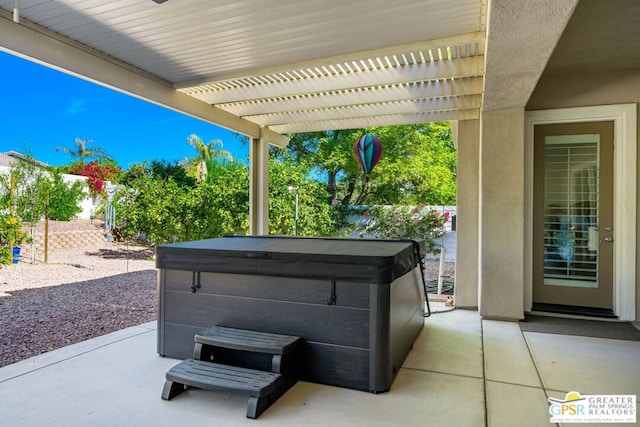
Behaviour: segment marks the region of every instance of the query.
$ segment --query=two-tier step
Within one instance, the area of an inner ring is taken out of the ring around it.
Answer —
[[[291,336],[215,326],[195,335],[194,358],[186,360],[167,371],[165,384],[162,394],[162,399],[169,400],[185,391],[187,387],[192,387],[210,390],[222,390],[248,395],[247,417],[255,419],[297,382],[297,369],[302,338]],[[264,356],[270,357],[270,368],[263,363]]]

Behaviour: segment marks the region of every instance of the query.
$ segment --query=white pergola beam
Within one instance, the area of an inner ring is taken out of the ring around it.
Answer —
[[[384,116],[368,118],[359,118],[295,123],[288,125],[282,125],[270,126],[271,129],[279,133],[298,133],[331,130],[362,128],[378,126],[406,125],[420,123],[445,121],[478,119],[480,115],[479,109],[470,109],[466,110],[407,114],[392,114]]]
[[[405,85],[399,85],[356,89],[352,91],[345,91],[303,95],[291,97],[282,97],[265,100],[247,101],[239,103],[223,104],[217,104],[220,108],[243,117],[260,114],[265,114],[327,108],[338,106],[346,106],[407,100],[412,100],[482,94],[483,82],[483,77],[472,77],[459,79],[436,80]]]
[[[293,96],[303,94],[347,90],[366,87],[394,85],[431,80],[480,76],[483,74],[484,56],[446,60],[388,68],[359,71],[341,75],[339,79],[332,76],[321,76],[307,79],[282,81],[268,84],[247,86],[213,90],[205,86],[181,89],[186,93],[211,104],[220,104],[270,98]]]
[[[176,83],[175,87],[181,89],[197,86],[201,86],[215,82],[247,78],[252,76],[282,73],[298,70],[352,62],[387,56],[402,53],[407,53],[440,48],[445,49],[448,47],[472,45],[478,44],[478,48],[483,50],[485,42],[485,32],[473,32],[456,36],[436,39],[428,41],[397,46],[349,54],[279,66],[226,74],[209,76],[184,82]]]
[[[385,116],[391,111],[397,115],[455,110],[463,109],[481,108],[482,97],[478,94],[469,96],[442,98],[435,98],[423,100],[394,102],[332,108],[327,109],[311,110],[273,114],[249,116],[248,118],[264,126],[270,126],[300,122],[307,122]]]
[[[289,144],[290,138],[279,133],[275,132],[269,128],[265,127],[261,129],[262,138],[270,144],[277,146],[281,148],[284,148]]]

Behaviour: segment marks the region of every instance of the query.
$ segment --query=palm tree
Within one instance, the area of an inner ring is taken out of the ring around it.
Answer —
[[[198,182],[202,182],[206,180],[207,174],[207,161],[213,159],[225,159],[229,161],[233,161],[231,154],[227,151],[222,149],[224,143],[220,140],[212,140],[206,145],[198,135],[192,134],[186,140],[198,151],[198,155],[197,159],[198,163],[197,172],[197,178]]]
[[[56,146],[56,151],[61,151],[71,156],[74,161],[79,161],[84,164],[85,159],[94,159],[107,158],[109,157],[106,152],[102,148],[98,147],[89,148],[88,145],[94,141],[90,140],[91,139],[83,140],[79,138],[75,138],[75,148],[71,148],[59,146]]]

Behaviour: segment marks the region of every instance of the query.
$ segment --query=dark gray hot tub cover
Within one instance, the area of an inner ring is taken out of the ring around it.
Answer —
[[[352,239],[330,238],[311,238],[268,236],[234,236],[219,238],[163,245],[156,247],[156,268],[211,272],[324,279],[355,282],[390,283],[414,269],[425,255],[425,243],[407,240]]]

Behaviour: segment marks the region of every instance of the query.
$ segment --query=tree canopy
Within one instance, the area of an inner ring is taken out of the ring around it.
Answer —
[[[41,168],[32,156],[25,156],[25,160],[15,162],[11,167],[8,174],[0,174],[0,210],[13,210],[20,220],[31,225],[35,225],[47,215],[50,219],[68,221],[81,211],[79,203],[85,196],[85,184],[79,181],[71,182],[65,182],[60,171],[54,168]],[[12,198],[10,194],[12,176],[14,189]]]
[[[384,204],[454,204],[456,196],[456,172],[457,158],[448,122],[401,126],[294,134],[287,149],[272,149],[272,154],[279,159],[287,159],[306,168],[314,179],[325,183],[330,203],[334,205]],[[382,143],[384,149],[381,161],[368,176],[363,175],[351,153],[354,140],[365,133],[375,133]]]
[[[123,235],[133,239],[141,232],[154,244],[210,238],[231,234],[249,234],[249,170],[245,164],[209,159],[210,170],[206,181],[191,185],[177,169],[175,164],[164,162],[151,162],[136,164],[125,173],[122,188],[116,192],[114,203],[117,209],[118,222],[123,228]],[[326,192],[322,185],[316,182],[306,182],[303,168],[280,161],[272,160],[270,166],[271,175],[270,186],[270,233],[281,235],[292,235],[294,230],[293,195],[286,189],[291,185],[298,185],[300,189],[300,235],[315,236],[336,234],[330,206],[326,202]]]
[[[88,146],[94,142],[90,139],[83,140],[79,138],[75,138],[74,145],[73,147],[56,146],[56,151],[61,151],[70,156],[74,162],[79,162],[83,163],[87,160],[94,159],[92,160],[108,159],[109,157],[104,149],[97,147],[90,147]]]
[[[298,229],[301,236],[327,236],[341,234],[347,207],[353,205],[397,205],[454,204],[456,195],[456,154],[452,140],[449,123],[430,123],[420,125],[319,132],[293,135],[287,149],[270,147],[269,178],[269,229],[272,234],[293,235],[295,227],[295,193],[289,188],[296,188],[298,196]],[[198,155],[179,164],[162,161],[147,162],[134,165],[125,173],[115,201],[119,220],[126,228],[125,233],[132,237],[141,232],[155,244],[217,237],[227,234],[247,234],[249,225],[249,169],[247,165],[234,161],[217,140],[206,144],[195,134],[186,140],[198,150]],[[373,133],[381,140],[384,152],[381,160],[369,175],[364,176],[353,156],[353,143],[363,133]]]
[[[222,149],[224,143],[220,140],[213,140],[206,144],[198,135],[192,134],[187,139],[188,143],[194,147],[199,155],[191,161],[188,160],[189,168],[193,169],[195,163],[195,177],[200,182],[207,180],[208,168],[208,163],[211,164],[212,159],[216,165],[218,162],[233,161],[231,154],[227,151]]]

